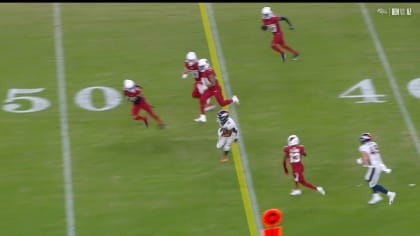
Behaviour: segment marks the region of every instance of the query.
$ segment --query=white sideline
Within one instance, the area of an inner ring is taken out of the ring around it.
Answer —
[[[62,148],[63,174],[64,180],[65,202],[67,236],[75,236],[75,222],[74,213],[73,190],[71,160],[70,141],[68,127],[67,105],[66,96],[66,86],[65,69],[64,54],[62,42],[62,31],[60,5],[59,3],[52,3],[54,16],[53,22],[54,26],[55,51],[56,55],[56,68],[58,88],[57,90],[59,99],[60,115],[61,138]]]
[[[373,23],[368,12],[364,3],[359,3],[359,5],[369,32],[371,36],[377,52],[380,60],[386,73],[388,79],[393,92],[395,98],[402,114],[407,127],[410,133],[412,139],[416,147],[417,153],[420,158],[420,144],[417,132],[414,126],[409,113],[405,106],[404,101],[400,93],[397,83],[390,65],[388,61],[380,40],[377,34]]]
[[[248,160],[243,139],[241,132],[239,132],[238,145],[240,154],[240,158],[243,166],[245,178],[248,188],[249,195],[253,211],[254,218],[255,224],[256,222],[258,233],[263,229],[260,218],[260,213],[253,184],[251,173],[248,166]],[[217,26],[215,20],[211,3],[206,3],[206,7],[208,12],[209,21],[213,36],[218,59],[220,66],[225,90],[227,97],[232,97],[232,93],[231,88],[229,82],[229,77],[223,54],[220,40],[218,35]],[[235,119],[237,126],[240,131],[240,127],[239,119],[234,105],[229,107],[230,112]]]

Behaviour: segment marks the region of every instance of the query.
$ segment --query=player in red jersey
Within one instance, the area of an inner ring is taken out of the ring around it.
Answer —
[[[222,107],[229,105],[233,103],[239,104],[239,98],[235,95],[230,99],[224,99],[221,88],[219,84],[214,71],[211,67],[207,59],[201,59],[198,61],[198,65],[201,83],[198,85],[198,89],[204,92],[200,98],[200,116],[194,121],[199,122],[205,122],[207,121],[205,113],[205,106],[206,100],[213,96],[215,97],[219,105]]]
[[[299,144],[299,139],[297,135],[290,135],[288,138],[288,145],[283,148],[284,153],[283,166],[285,174],[288,175],[289,172],[287,168],[287,161],[291,165],[293,178],[294,178],[295,188],[291,191],[290,195],[294,196],[303,194],[298,184],[301,184],[306,187],[315,190],[319,192],[323,195],[325,195],[325,191],[322,187],[318,186],[318,187],[306,181],[303,174],[304,170],[302,159],[303,156],[306,156],[306,152],[304,146]]]
[[[263,25],[261,27],[265,32],[268,28],[272,32],[273,36],[271,43],[271,48],[277,52],[281,54],[283,62],[286,60],[286,53],[280,48],[282,48],[294,54],[292,60],[298,60],[299,53],[295,50],[286,44],[283,37],[283,33],[280,26],[279,21],[285,21],[289,26],[289,30],[293,30],[294,28],[290,21],[287,17],[283,16],[278,16],[273,13],[270,7],[262,7],[262,21]],[[277,46],[280,45],[280,47]]]
[[[143,109],[155,120],[158,122],[160,128],[164,128],[164,124],[162,120],[155,114],[150,105],[147,101],[142,92],[142,87],[139,85],[135,84],[135,82],[131,80],[124,80],[124,89],[123,91],[125,96],[128,97],[128,100],[133,103],[131,111],[131,114],[134,120],[140,120],[144,122],[147,128],[148,126],[148,121],[147,117],[139,115],[140,110]]]
[[[199,75],[198,66],[198,59],[196,55],[196,53],[191,51],[186,54],[186,58],[184,62],[184,69],[182,74],[182,78],[185,79],[187,78],[189,74],[193,77],[195,81],[193,86],[192,97],[197,99],[201,99],[200,98],[203,92],[198,89],[198,84],[202,83],[201,82]],[[211,103],[210,98],[206,101],[205,110],[205,111],[209,111],[215,109],[215,105]]]

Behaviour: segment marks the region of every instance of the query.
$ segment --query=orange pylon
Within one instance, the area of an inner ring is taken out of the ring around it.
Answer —
[[[282,220],[282,213],[280,210],[272,208],[267,210],[263,213],[262,218],[263,223],[266,228],[262,230],[262,235],[265,236],[282,236],[282,226],[277,226],[276,228],[276,225],[280,224]]]

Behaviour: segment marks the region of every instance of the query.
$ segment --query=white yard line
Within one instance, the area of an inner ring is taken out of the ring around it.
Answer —
[[[238,141],[238,145],[240,154],[240,158],[243,166],[244,172],[252,206],[255,223],[256,223],[258,232],[259,232],[263,229],[260,218],[260,213],[255,192],[253,185],[252,177],[248,165],[248,160],[243,138],[240,131]],[[229,77],[223,54],[220,40],[218,35],[217,26],[215,20],[211,3],[207,3],[206,6],[208,12],[209,20],[210,25],[214,39],[215,46],[220,67],[222,75],[224,86],[227,97],[232,97],[232,93],[229,81]],[[238,116],[234,105],[229,107],[230,112],[234,118],[237,123],[238,129],[241,130]]]
[[[73,190],[71,160],[70,142],[68,124],[66,92],[65,64],[62,40],[62,29],[61,20],[60,3],[52,3],[54,15],[53,21],[54,25],[55,50],[56,56],[56,66],[58,87],[57,91],[58,91],[60,114],[61,139],[62,147],[63,175],[64,179],[65,205],[67,236],[76,236],[75,229],[74,207],[73,198]]]
[[[414,126],[409,113],[404,103],[403,99],[401,95],[394,75],[390,65],[388,61],[380,40],[377,34],[373,23],[368,12],[364,3],[359,3],[359,5],[369,32],[371,36],[377,52],[387,76],[395,98],[402,114],[407,127],[410,133],[412,139],[417,149],[417,153],[420,158],[420,144],[417,132]]]

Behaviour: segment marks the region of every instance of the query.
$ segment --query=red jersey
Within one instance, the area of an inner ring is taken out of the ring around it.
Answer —
[[[142,91],[140,86],[138,85],[136,85],[135,88],[129,89],[124,89],[124,95],[128,97],[130,101],[137,104],[141,102],[140,101],[142,96]]]
[[[184,63],[185,68],[189,70],[189,71],[192,75],[194,77],[195,81],[200,81],[200,79],[198,67],[198,62],[195,63],[191,66],[189,65],[187,60],[185,60]]]
[[[268,28],[273,34],[282,33],[281,26],[280,28],[279,20],[280,16],[272,16],[271,18],[267,19],[262,19],[263,24],[267,26]]]
[[[303,156],[307,156],[306,155],[305,149],[303,145],[295,145],[293,146],[284,146],[283,150],[287,161],[289,162],[292,167],[292,169],[298,168],[303,166],[302,159]]]
[[[216,78],[214,70],[211,68],[209,68],[204,71],[205,72],[200,72],[200,77],[201,83],[202,83],[207,86],[208,86],[209,90],[210,89],[214,87],[219,85],[218,84],[217,77],[216,80],[216,84],[214,86],[210,86],[211,83],[210,82],[208,77],[211,75],[214,75]]]

